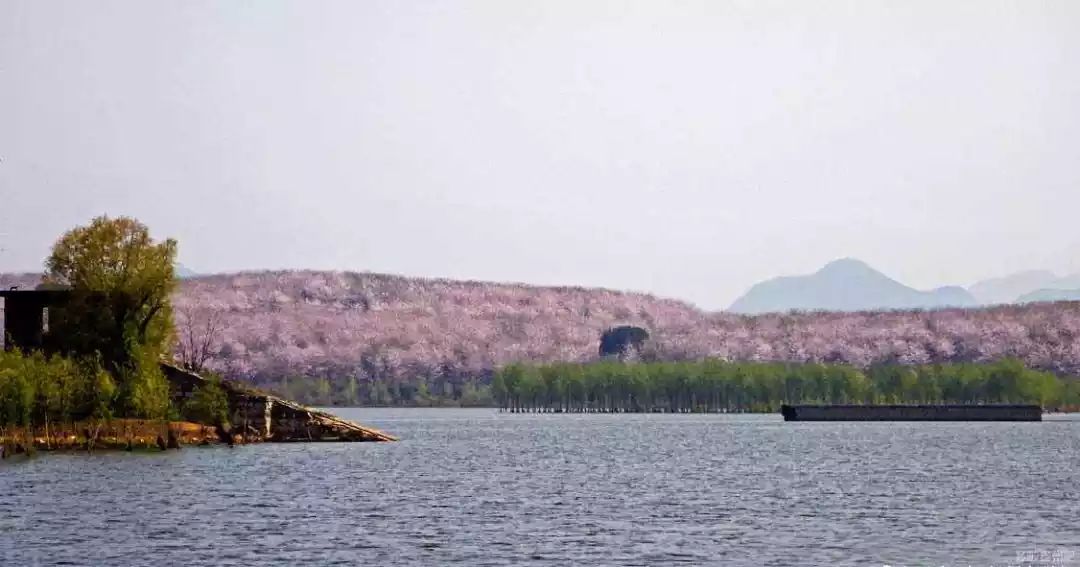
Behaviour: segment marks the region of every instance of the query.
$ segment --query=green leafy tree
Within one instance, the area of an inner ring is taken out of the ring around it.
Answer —
[[[126,414],[148,419],[166,419],[170,417],[171,408],[170,386],[159,365],[159,356],[151,349],[142,349],[138,352],[139,358],[122,370],[122,382],[125,386],[122,409]]]
[[[229,410],[227,394],[221,384],[221,379],[215,376],[209,378],[205,384],[195,389],[191,397],[184,405],[182,416],[189,421],[214,426],[219,426],[227,430],[229,429]]]
[[[164,417],[168,410],[168,385],[157,366],[158,359],[169,352],[173,335],[170,295],[177,285],[173,270],[177,248],[175,240],[154,241],[146,226],[128,217],[111,218],[103,216],[94,219],[89,225],[71,230],[58,240],[46,262],[46,284],[70,287],[72,294],[70,302],[50,313],[51,334],[74,355],[99,357],[105,369],[117,378],[120,410],[145,417]]]
[[[70,287],[73,295],[72,302],[57,313],[55,325],[51,314],[50,325],[79,354],[100,353],[107,371],[117,371],[133,365],[148,351],[158,355],[166,353],[172,339],[172,316],[170,296],[176,285],[173,269],[177,248],[176,241],[169,239],[159,242],[152,239],[146,226],[128,217],[111,218],[104,216],[93,219],[90,225],[68,231],[56,242],[46,262],[45,283]]]

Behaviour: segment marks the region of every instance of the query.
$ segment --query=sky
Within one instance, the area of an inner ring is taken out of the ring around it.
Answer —
[[[0,271],[39,270],[52,242],[64,231],[101,214],[135,216],[157,236],[178,238],[181,262],[199,272],[292,268],[356,270],[436,277],[594,286],[643,291],[722,309],[755,282],[777,275],[807,273],[838,257],[858,257],[906,284],[929,289],[1034,268],[1080,272],[1080,3],[1073,1],[684,1],[680,2],[522,1],[209,2],[0,0]]]

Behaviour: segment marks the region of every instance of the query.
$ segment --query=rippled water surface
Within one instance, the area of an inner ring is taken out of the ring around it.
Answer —
[[[0,562],[4,565],[255,565],[260,564],[361,565],[658,565],[671,563],[745,565],[1007,565],[1032,556],[1080,566],[1080,420],[1065,418],[1036,423],[783,423],[778,416],[665,415],[509,415],[490,410],[422,410],[348,409],[337,412],[401,436],[395,444],[301,444],[192,448],[167,453],[71,455],[48,454],[28,461],[0,463]]]

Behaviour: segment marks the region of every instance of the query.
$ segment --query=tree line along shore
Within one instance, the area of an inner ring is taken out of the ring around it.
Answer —
[[[1080,411],[1080,380],[1028,368],[1014,358],[992,363],[966,363],[919,365],[881,364],[862,369],[846,364],[759,362],[732,362],[715,359],[687,362],[623,362],[611,359],[585,363],[509,364],[489,374],[463,380],[435,374],[418,373],[411,379],[312,378],[300,376],[260,382],[261,387],[315,406],[430,407],[495,407],[510,411],[579,412],[695,411],[708,412],[776,412],[781,404],[840,403],[955,403],[959,404],[1036,403],[1049,410]]]
[[[223,432],[229,429],[229,407],[227,398],[219,380],[211,380],[181,403],[171,402],[169,386],[155,364],[152,370],[142,370],[144,376],[117,381],[95,357],[74,358],[37,352],[27,354],[14,350],[0,353],[0,453],[3,457],[35,449],[134,448],[177,448],[181,444],[205,444],[223,441]]]

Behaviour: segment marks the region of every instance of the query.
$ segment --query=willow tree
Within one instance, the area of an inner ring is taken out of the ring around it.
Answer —
[[[154,241],[146,226],[132,218],[103,216],[93,219],[88,226],[78,227],[64,234],[56,243],[46,262],[45,284],[68,287],[72,293],[70,302],[50,315],[50,331],[71,354],[99,356],[105,368],[117,378],[123,411],[152,418],[164,417],[169,405],[167,384],[158,367],[158,360],[170,350],[173,332],[170,296],[176,285],[174,270],[177,246],[173,239]]]

